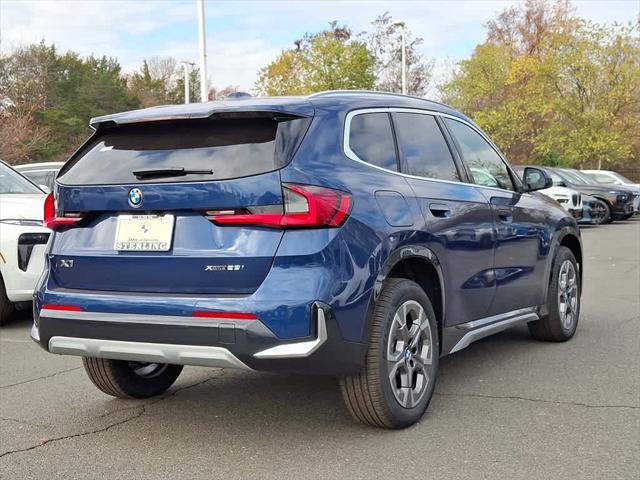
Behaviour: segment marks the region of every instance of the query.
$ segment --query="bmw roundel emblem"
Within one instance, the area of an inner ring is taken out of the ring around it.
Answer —
[[[143,202],[143,195],[140,189],[136,188],[134,188],[129,191],[129,203],[132,207],[136,207],[136,208],[141,206]]]

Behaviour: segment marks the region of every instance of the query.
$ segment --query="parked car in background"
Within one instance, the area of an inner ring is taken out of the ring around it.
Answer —
[[[51,231],[43,226],[43,204],[46,196],[44,192],[5,163],[0,160],[0,325],[6,323],[15,307],[28,306],[32,300],[35,286],[44,269],[45,259],[45,247]]]
[[[48,191],[53,191],[56,176],[64,164],[64,162],[45,162],[41,163],[36,163],[17,165],[14,168],[23,175],[28,178],[34,183],[38,185],[43,185],[47,187]]]
[[[616,185],[628,188],[634,193],[634,210],[636,214],[640,213],[640,184],[633,182],[617,172],[605,170],[582,170],[583,173],[591,178],[596,183],[602,185]]]
[[[526,325],[535,339],[558,342],[572,339],[579,321],[583,254],[579,229],[573,217],[556,202],[535,191],[552,185],[544,170],[526,169],[524,185],[488,137],[466,116],[444,105],[408,96],[367,92],[327,92],[305,97],[256,98],[160,107],[99,117],[90,121],[96,132],[64,165],[45,204],[45,223],[55,230],[48,247],[48,267],[37,288],[32,338],[50,353],[82,356],[87,375],[99,390],[116,397],[141,398],[160,394],[172,385],[185,365],[338,375],[348,411],[360,422],[380,427],[403,428],[421,419],[434,392],[440,357],[464,349],[472,342],[515,325]]]
[[[584,195],[589,195],[594,197],[603,202],[606,211],[605,216],[605,222],[610,222],[614,220],[620,220],[628,218],[633,214],[633,194],[626,189],[616,186],[609,186],[597,185],[582,177],[580,172],[572,169],[551,167],[543,167],[551,176],[555,185],[567,187],[574,189]]]
[[[573,182],[574,189],[577,185],[581,186],[575,190],[587,190],[587,188],[608,190],[613,197],[613,192],[616,192],[616,196],[617,202],[612,205],[611,210],[611,218],[615,220],[625,220],[633,215],[633,203],[635,199],[633,191],[628,187],[621,185],[614,185],[610,186],[600,185],[587,175],[578,170],[571,168],[556,168],[555,171],[567,181]],[[592,195],[597,196],[597,191],[593,191]]]
[[[551,187],[539,190],[539,192],[555,200],[563,206],[579,222],[583,217],[582,195],[577,191],[569,188],[553,185]],[[513,167],[516,173],[523,179],[525,168],[526,167],[518,165]]]

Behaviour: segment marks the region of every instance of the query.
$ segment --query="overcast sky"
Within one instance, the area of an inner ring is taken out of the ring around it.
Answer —
[[[355,32],[365,30],[376,16],[388,10],[395,20],[404,20],[415,35],[424,38],[423,53],[438,62],[438,75],[450,59],[468,58],[476,44],[485,38],[484,24],[501,10],[518,2],[493,0],[411,1],[266,1],[206,2],[206,23],[209,75],[212,86],[238,85],[247,91],[252,88],[258,69],[273,60],[277,54],[306,32],[315,32],[326,28],[332,19],[347,25]],[[75,1],[53,0],[26,1],[0,0],[0,50],[7,52],[16,46],[45,39],[47,43],[54,42],[62,51],[70,49],[85,54],[116,56],[127,72],[138,69],[144,58],[155,56],[172,56],[178,59],[198,62],[198,39],[196,1],[150,0],[129,1],[111,0]],[[640,0],[584,0],[573,2],[578,14],[587,19],[598,22],[625,22],[638,20]]]

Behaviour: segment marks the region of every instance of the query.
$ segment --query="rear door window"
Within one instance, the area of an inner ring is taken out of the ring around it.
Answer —
[[[454,160],[436,120],[432,115],[412,113],[394,113],[393,118],[400,152],[407,169],[405,173],[422,177],[455,181],[461,181]]]
[[[359,114],[353,117],[350,124],[349,139],[349,146],[352,152],[361,160],[372,165],[394,171],[398,171],[394,139],[391,127],[390,118],[388,113],[367,113],[365,114]]]
[[[82,185],[175,182],[231,179],[264,173],[279,169],[288,163],[304,135],[310,119],[286,116],[276,117],[270,114],[265,116],[242,118],[225,118],[127,125],[107,130],[83,148],[81,152],[64,167],[58,178],[59,183],[66,185]],[[168,174],[138,178],[132,172],[153,169],[179,169],[201,171],[212,170],[213,174],[172,175]]]

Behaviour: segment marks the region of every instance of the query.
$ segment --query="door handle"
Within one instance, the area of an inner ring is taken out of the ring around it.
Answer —
[[[429,204],[429,209],[434,217],[443,218],[449,217],[451,215],[451,211],[448,205],[444,204],[434,203]]]
[[[500,221],[505,222],[512,222],[513,218],[513,213],[511,209],[507,209],[501,208],[497,210],[497,215]]]

